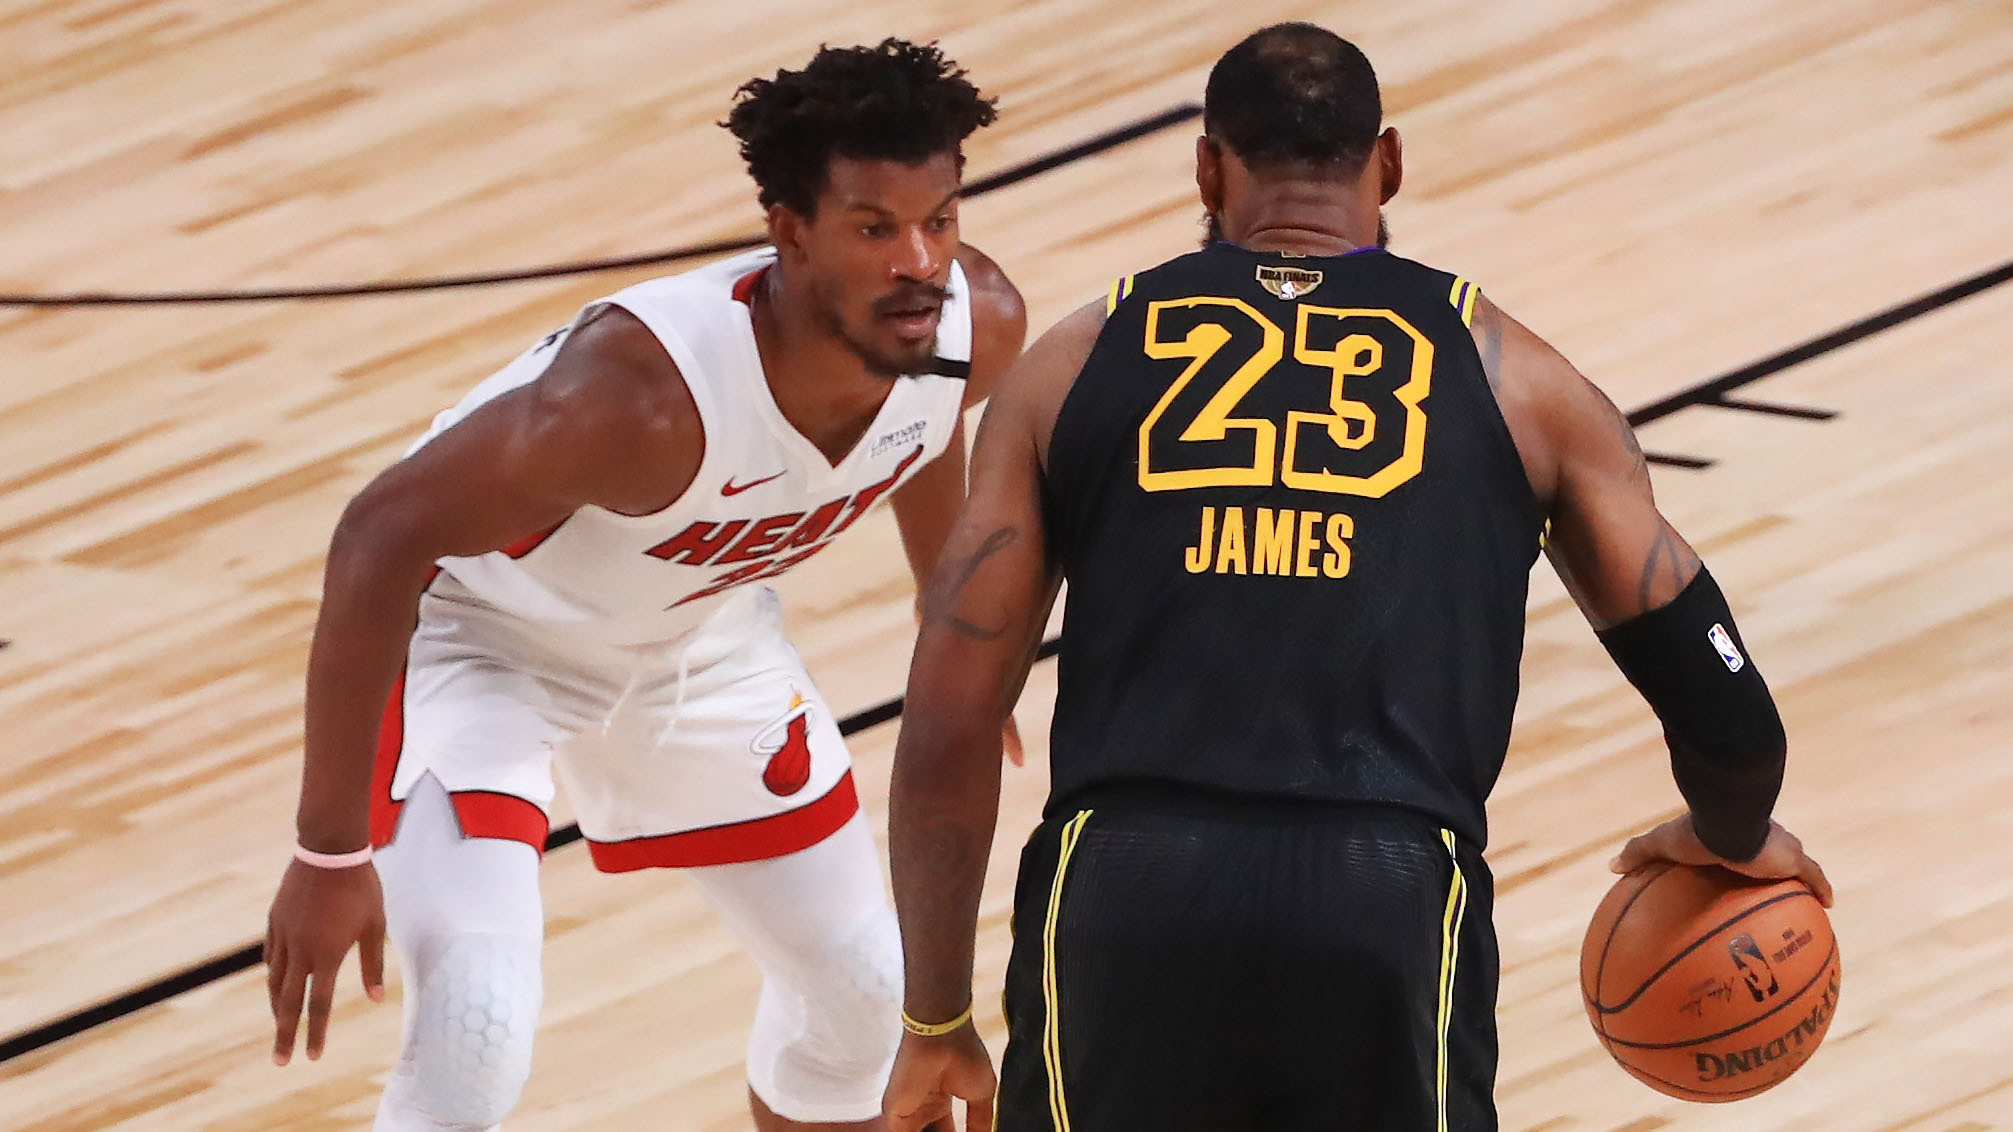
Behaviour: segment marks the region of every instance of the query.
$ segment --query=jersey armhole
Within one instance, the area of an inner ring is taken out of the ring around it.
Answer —
[[[698,414],[702,441],[701,459],[693,480],[684,493],[659,510],[644,515],[631,515],[590,504],[583,507],[619,525],[647,525],[658,523],[700,494],[698,489],[716,482],[726,456],[716,438],[729,432],[721,401],[710,384],[696,376],[703,372],[697,354],[679,331],[646,303],[633,301],[627,288],[597,301],[595,305],[617,307],[638,320],[652,333],[678,371]]]

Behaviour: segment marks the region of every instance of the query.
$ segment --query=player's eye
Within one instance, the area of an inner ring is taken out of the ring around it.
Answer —
[[[928,226],[932,234],[942,234],[950,229],[955,222],[955,218],[949,215],[941,215],[930,220]]]
[[[892,233],[891,225],[876,222],[860,226],[859,232],[868,239],[885,239]]]

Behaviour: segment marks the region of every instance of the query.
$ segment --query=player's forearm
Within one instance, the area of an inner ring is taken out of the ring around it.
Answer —
[[[892,500],[901,541],[919,593],[926,587],[956,522],[966,494],[966,459],[961,422],[944,453],[897,490]]]
[[[920,1021],[937,1022],[953,1018],[970,1004],[977,915],[997,815],[1000,778],[997,731],[912,716],[905,724],[895,759],[890,802],[890,849],[892,878],[905,955],[906,1010]]]
[[[432,571],[432,559],[400,548],[394,540],[346,518],[331,545],[325,575],[324,592],[309,659],[305,703],[305,757],[296,828],[303,847],[320,852],[342,852],[360,848],[367,840],[370,793],[378,736],[387,702],[402,672],[421,594]]]
[[[1694,827],[1705,847],[1730,860],[1747,860],[1760,850],[1768,834],[1770,815],[1781,786],[1786,762],[1786,736],[1772,696],[1746,652],[1731,613],[1711,575],[1702,568],[1672,602],[1601,633],[1603,643],[1664,724],[1676,782],[1691,808]]]

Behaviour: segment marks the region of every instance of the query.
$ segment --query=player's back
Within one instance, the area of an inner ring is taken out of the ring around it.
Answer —
[[[1108,320],[1056,420],[1045,480],[1048,527],[1070,587],[1052,744],[1053,812],[1093,787],[1157,782],[1261,799],[1391,803],[1422,811],[1479,846],[1485,838],[1483,803],[1503,763],[1517,687],[1528,573],[1538,551],[1543,520],[1469,334],[1475,289],[1458,278],[1373,248],[1338,257],[1292,257],[1219,243],[1116,284]]]

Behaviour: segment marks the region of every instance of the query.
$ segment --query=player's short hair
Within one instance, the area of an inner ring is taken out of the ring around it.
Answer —
[[[1373,66],[1356,46],[1325,28],[1300,21],[1274,25],[1257,31],[1227,51],[1212,68],[1205,91],[1205,132],[1254,170],[1302,169],[1351,176],[1360,173],[1372,150],[1382,122],[1381,98]]]
[[[891,37],[874,46],[822,47],[806,67],[799,71],[779,70],[773,79],[754,78],[740,86],[724,126],[740,140],[740,151],[758,188],[762,208],[780,204],[806,217],[813,215],[833,157],[919,164],[944,152],[958,153],[966,136],[995,120],[995,99],[984,96],[934,43],[921,45]]]

